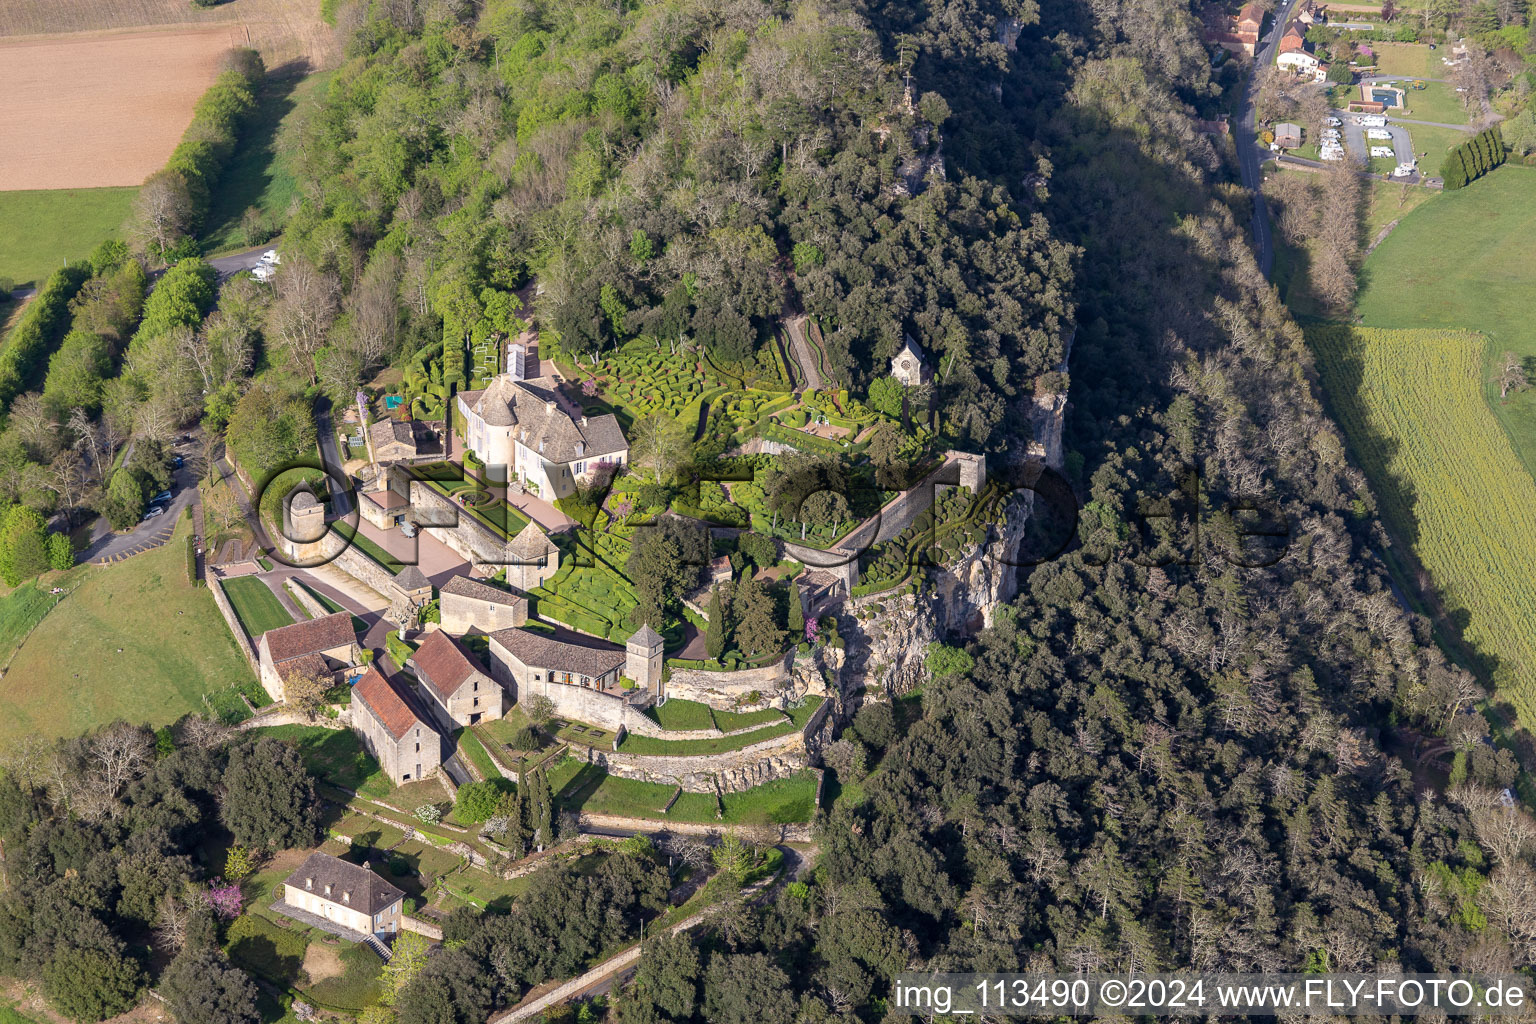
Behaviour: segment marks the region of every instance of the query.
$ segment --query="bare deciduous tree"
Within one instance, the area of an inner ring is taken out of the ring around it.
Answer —
[[[268,329],[273,338],[282,346],[297,369],[306,374],[311,385],[319,381],[314,357],[326,343],[328,331],[335,319],[338,308],[339,284],[334,274],[321,271],[302,256],[295,256],[287,260],[275,280],[277,298],[268,314]]]
[[[1530,388],[1530,380],[1521,357],[1512,351],[1507,351],[1503,354],[1500,369],[1494,379],[1500,388],[1501,401],[1506,399],[1511,391],[1519,392]]]
[[[160,170],[149,176],[137,195],[134,205],[134,235],[141,248],[152,249],[157,255],[169,248],[189,230],[193,214],[193,205],[186,178],[178,171]]]

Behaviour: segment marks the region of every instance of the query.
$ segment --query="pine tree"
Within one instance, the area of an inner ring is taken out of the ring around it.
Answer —
[[[712,659],[718,661],[724,653],[726,642],[726,632],[725,613],[719,587],[716,585],[709,604],[705,637],[706,654]]]

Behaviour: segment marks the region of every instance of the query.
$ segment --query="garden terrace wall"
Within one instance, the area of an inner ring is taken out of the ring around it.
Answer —
[[[659,784],[680,786],[684,791],[694,793],[741,792],[770,781],[788,777],[808,767],[805,736],[799,732],[793,732],[734,751],[701,755],[641,755],[591,749],[589,762],[605,769],[612,775]]]
[[[208,589],[212,595],[215,603],[237,643],[255,677],[260,678],[259,662],[254,647],[254,639],[249,636],[237,616],[223,589],[221,580],[211,575],[208,580]]]
[[[621,830],[648,833],[671,832],[705,836],[719,833],[729,827],[722,823],[716,824],[677,821],[664,819],[652,819],[594,813],[583,811],[578,814],[578,825],[585,829]],[[811,825],[802,823],[780,824],[782,842],[812,842],[813,838]]]
[[[743,711],[741,699],[757,691],[764,698],[761,702],[747,706],[747,710],[772,706],[773,699],[779,692],[789,688],[792,678],[791,667],[794,655],[793,651],[774,663],[764,667],[727,672],[720,672],[688,668],[672,668],[664,689],[669,698],[693,700],[721,711]]]

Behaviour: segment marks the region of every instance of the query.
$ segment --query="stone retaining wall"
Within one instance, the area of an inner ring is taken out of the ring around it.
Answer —
[[[329,611],[322,606],[296,579],[290,577],[283,582],[285,587],[296,602],[313,618],[320,618],[328,615]]]
[[[579,825],[583,827],[652,833],[664,831],[694,835],[709,835],[719,833],[731,827],[723,823],[701,823],[639,818],[581,812],[579,816]],[[781,842],[811,842],[813,838],[810,824],[801,823],[779,825],[781,832]]]
[[[717,710],[728,711],[744,710],[739,700],[755,691],[763,695],[765,701],[756,705],[746,705],[747,708],[770,706],[775,695],[788,687],[792,677],[790,669],[795,652],[791,652],[782,659],[768,666],[731,672],[713,672],[700,669],[672,668],[664,689],[668,696],[704,703]]]
[[[259,662],[252,638],[248,635],[233,609],[223,589],[220,579],[211,574],[206,581],[215,603],[237,643],[255,677],[260,680]]]
[[[401,922],[401,928],[406,931],[414,932],[434,941],[442,941],[443,933],[441,926],[409,915],[402,915]]]
[[[589,761],[616,776],[660,784],[680,786],[684,791],[693,793],[738,792],[772,780],[789,776],[808,766],[804,733],[790,733],[731,752],[700,755],[643,755],[590,749]]]

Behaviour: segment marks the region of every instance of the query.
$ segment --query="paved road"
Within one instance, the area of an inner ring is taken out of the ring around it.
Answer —
[[[1262,166],[1269,153],[1257,144],[1257,127],[1255,109],[1258,70],[1273,62],[1280,38],[1298,0],[1286,0],[1276,11],[1267,36],[1262,38],[1256,52],[1253,73],[1249,77],[1243,108],[1238,121],[1237,142],[1241,179],[1253,196],[1252,227],[1257,261],[1261,272],[1268,278],[1273,266],[1273,241],[1267,206],[1262,194]]]
[[[1368,160],[1369,147],[1387,145],[1387,140],[1369,139],[1366,134],[1367,129],[1356,123],[1353,116],[1341,111],[1333,111],[1334,115],[1345,121],[1341,129],[1347,150],[1364,160]],[[1390,144],[1394,150],[1395,159],[1398,164],[1414,162],[1416,158],[1413,149],[1409,130],[1390,122],[1382,129],[1391,135]]]
[[[98,518],[91,541],[79,557],[79,561],[100,565],[105,565],[162,546],[169,540],[184,509],[198,500],[197,480],[189,464],[173,472],[172,490],[175,495],[163,515],[139,523],[132,530],[122,534],[113,533],[104,517]],[[195,443],[177,446],[177,454],[190,455]]]
[[[239,272],[249,270],[259,264],[261,254],[274,246],[270,244],[261,247],[208,260],[209,264],[215,268],[221,282]],[[33,297],[37,291],[37,285],[14,289],[12,298],[19,301]],[[149,279],[153,281],[163,274],[164,270],[152,271]]]
[[[323,408],[316,413],[316,421],[319,448],[323,464],[330,476],[337,480],[346,480],[346,475],[343,470],[343,461],[339,454],[329,408]],[[347,517],[352,511],[351,503],[348,491],[330,487],[331,519],[339,519]]]

